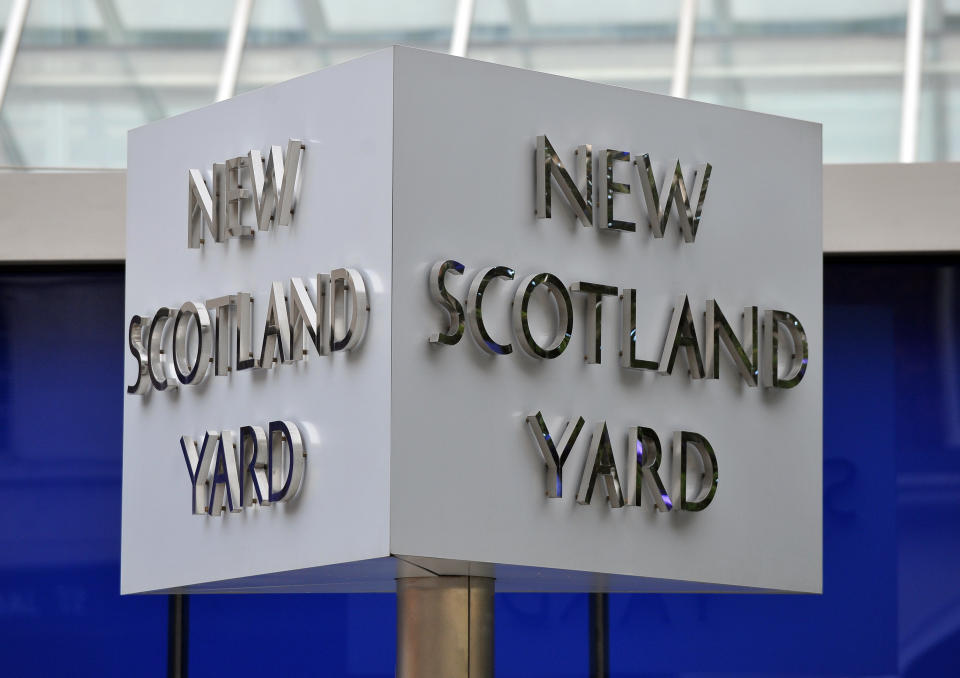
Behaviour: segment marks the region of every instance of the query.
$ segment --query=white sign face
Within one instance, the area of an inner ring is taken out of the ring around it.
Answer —
[[[822,348],[821,154],[820,126],[401,48],[396,48],[134,131],[129,141],[126,376],[122,580],[124,593],[190,587],[194,590],[391,590],[397,573],[481,573],[497,577],[498,590],[765,590],[818,592],[821,586]]]

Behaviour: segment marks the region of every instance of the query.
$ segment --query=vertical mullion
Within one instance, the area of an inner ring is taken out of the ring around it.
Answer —
[[[678,21],[673,75],[671,87],[671,96],[683,98],[688,97],[693,44],[697,11],[697,0],[682,0]]]
[[[915,162],[918,131],[919,105],[922,75],[925,0],[908,0],[903,88],[902,94],[899,157],[900,162]]]

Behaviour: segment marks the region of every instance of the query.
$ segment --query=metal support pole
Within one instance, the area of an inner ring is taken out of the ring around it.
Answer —
[[[609,678],[609,638],[608,615],[608,593],[589,593],[589,599],[590,671],[588,675],[592,678]]]
[[[434,676],[446,678],[471,678],[492,677],[494,668],[494,579],[484,577],[452,576],[403,577],[397,580],[398,629],[397,636],[397,678],[416,678]]]
[[[186,678],[188,674],[188,644],[189,622],[189,599],[187,595],[175,594],[168,596],[168,653],[167,672],[168,678]]]
[[[474,11],[475,0],[458,0],[456,7],[456,12],[452,30],[449,54],[462,57],[466,56]]]
[[[247,31],[248,31],[253,4],[253,0],[236,0],[225,52],[216,98],[218,102],[231,98],[235,94]]]
[[[683,0],[678,18],[678,25],[675,49],[674,71],[671,86],[671,96],[684,98],[688,95],[694,36],[697,11],[697,0]]]

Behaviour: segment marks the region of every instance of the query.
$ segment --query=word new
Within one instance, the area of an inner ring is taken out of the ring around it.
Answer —
[[[593,192],[593,153],[590,145],[580,145],[575,152],[576,180],[571,176],[546,136],[539,135],[536,142],[536,216],[548,220],[552,215],[552,201],[551,178],[556,182],[568,205],[584,227],[594,226],[608,232],[635,232],[636,223],[614,218],[614,195],[631,193],[631,184],[613,180],[616,163],[631,164],[630,152],[605,148],[599,152],[596,210]],[[643,153],[631,163],[636,172],[630,174],[639,184],[646,208],[648,223],[654,238],[663,238],[674,205],[684,242],[694,243],[698,230],[711,172],[711,164],[705,163],[694,169],[692,185],[688,188],[678,159],[667,165],[665,176],[658,187],[655,177],[655,169],[648,155]]]
[[[714,499],[718,484],[718,466],[713,448],[704,436],[690,431],[676,431],[673,436],[672,491],[668,493],[661,478],[660,471],[662,451],[660,439],[653,429],[638,426],[627,429],[626,486],[622,486],[606,423],[602,420],[594,426],[576,497],[578,504],[590,505],[596,485],[600,483],[610,507],[640,506],[644,494],[660,513],[673,510],[694,512],[704,510]],[[585,423],[582,416],[568,422],[559,439],[550,433],[541,412],[525,418],[546,466],[546,497],[562,498],[562,469]],[[688,462],[691,457],[690,451],[698,457],[702,471],[699,475],[699,489],[693,497],[688,494]]]
[[[245,508],[257,504],[264,506],[290,501],[299,493],[306,466],[306,453],[300,431],[294,423],[289,421],[274,421],[269,423],[267,432],[257,426],[240,427],[238,442],[234,442],[234,432],[229,430],[217,431],[207,430],[199,450],[192,437],[181,436],[180,444],[192,487],[192,513],[198,515],[220,516],[225,509],[231,512],[239,512]]]
[[[287,296],[280,281],[273,282],[268,293],[267,310],[258,358],[253,354],[253,295],[243,292],[202,301],[196,300],[184,302],[177,310],[162,306],[152,315],[133,315],[128,326],[128,342],[130,351],[138,363],[137,381],[126,389],[129,394],[144,395],[151,386],[159,391],[177,388],[179,384],[196,386],[206,378],[211,364],[216,376],[227,376],[232,368],[239,371],[256,368],[271,369],[275,363],[289,364],[307,357],[308,342],[321,357],[335,351],[352,350],[359,346],[365,334],[370,308],[363,276],[356,269],[340,268],[316,276],[315,303],[302,278],[291,278]],[[231,351],[231,336],[235,336],[235,350]]]
[[[252,226],[240,224],[246,206],[252,200],[257,230],[268,231],[274,224],[289,225],[294,211],[295,191],[301,156],[306,147],[299,139],[289,139],[285,153],[280,146],[273,145],[265,159],[258,150],[250,150],[246,156],[239,156],[212,165],[212,191],[199,169],[188,169],[188,248],[198,248],[204,244],[203,229],[204,223],[216,242],[222,242],[228,238],[237,237],[252,238],[255,232]]]

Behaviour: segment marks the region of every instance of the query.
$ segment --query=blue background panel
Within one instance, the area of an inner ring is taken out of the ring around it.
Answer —
[[[15,676],[95,675],[100,676],[166,676],[167,602],[165,596],[119,597],[120,516],[124,337],[122,269],[62,271],[0,271],[0,500],[0,646],[3,650],[2,675]]]
[[[824,595],[611,595],[610,645],[613,676],[734,675],[960,675],[960,293],[960,267],[954,259],[828,259],[825,268],[824,520]],[[54,270],[41,268],[0,270],[0,512],[0,649],[4,649],[4,675],[165,675],[166,667],[167,602],[165,596],[118,596],[123,361],[129,359],[124,341],[123,276],[121,268]],[[395,662],[396,596],[362,595],[192,596],[190,602],[190,670],[199,676],[209,671],[364,676],[392,676]],[[585,676],[588,668],[587,595],[497,594],[497,672],[499,676]]]

